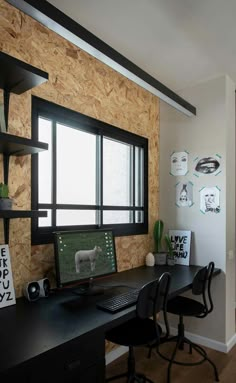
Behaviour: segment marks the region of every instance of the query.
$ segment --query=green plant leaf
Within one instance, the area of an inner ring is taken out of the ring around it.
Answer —
[[[171,240],[168,234],[166,234],[164,238],[165,240],[166,245],[168,250],[168,253],[170,257],[174,257],[173,248]]]
[[[155,250],[157,253],[161,251],[162,247],[162,238],[163,234],[164,224],[162,220],[157,220],[154,225],[153,235],[154,235],[155,246]]]
[[[0,184],[0,198],[8,198],[9,193],[8,186],[7,184],[1,183]]]

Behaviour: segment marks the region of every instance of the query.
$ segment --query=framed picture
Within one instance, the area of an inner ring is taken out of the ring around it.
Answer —
[[[175,230],[169,230],[169,236],[172,244],[173,250],[176,260],[176,264],[187,265],[191,264],[190,263],[190,255],[191,235],[191,231]]]
[[[8,245],[0,245],[0,308],[12,305],[16,303],[15,296],[11,266],[10,258],[9,249]]]

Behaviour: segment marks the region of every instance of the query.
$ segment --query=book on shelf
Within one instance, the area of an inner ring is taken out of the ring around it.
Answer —
[[[4,110],[4,104],[0,104],[0,132],[6,132],[6,124]]]

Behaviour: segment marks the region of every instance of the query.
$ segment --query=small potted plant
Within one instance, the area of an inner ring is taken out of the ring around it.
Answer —
[[[170,267],[171,266],[175,265],[176,261],[171,240],[168,234],[166,234],[164,239],[165,239],[166,246],[168,250],[167,259],[167,263]]]
[[[157,220],[154,225],[153,236],[154,236],[155,248],[154,252],[155,262],[156,265],[162,265],[166,264],[166,259],[167,255],[166,251],[163,250],[162,244],[163,240],[163,236],[164,224],[162,220]]]
[[[3,183],[0,183],[0,210],[11,210],[12,208],[12,199],[9,198],[9,192],[8,185]]]

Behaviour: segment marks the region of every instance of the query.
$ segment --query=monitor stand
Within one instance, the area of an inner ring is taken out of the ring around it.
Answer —
[[[82,284],[77,287],[72,289],[73,293],[77,295],[84,296],[91,296],[100,295],[104,293],[104,288],[101,286],[96,286],[95,287],[93,278],[91,278],[90,277],[89,282]]]

